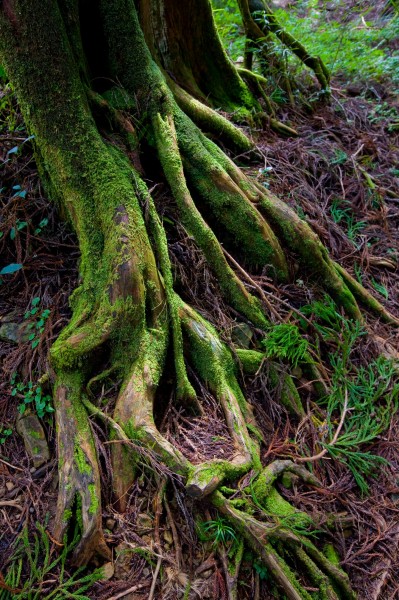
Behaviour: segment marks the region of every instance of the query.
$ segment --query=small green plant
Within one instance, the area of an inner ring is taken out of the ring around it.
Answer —
[[[85,567],[81,567],[73,571],[67,571],[67,560],[69,555],[78,542],[78,531],[76,530],[72,541],[68,542],[66,536],[60,552],[51,544],[45,527],[36,523],[37,532],[30,539],[27,527],[24,528],[14,544],[14,551],[8,562],[8,567],[2,583],[6,588],[0,590],[0,600],[59,600],[68,598],[72,600],[90,600],[86,593],[97,581],[104,577],[102,567],[88,574],[84,574]]]
[[[382,284],[378,282],[373,278],[371,278],[371,282],[375,290],[381,294],[386,300],[388,300],[389,294],[387,288]]]
[[[52,406],[52,398],[49,394],[44,394],[41,385],[36,385],[31,381],[25,383],[22,381],[18,381],[18,374],[14,373],[11,378],[11,396],[16,396],[22,399],[18,406],[18,411],[20,414],[24,414],[27,408],[31,406],[34,407],[39,418],[43,418],[48,415],[54,412],[54,408]]]
[[[271,359],[285,359],[292,363],[294,367],[301,361],[305,359],[308,351],[308,341],[301,335],[297,326],[289,323],[282,323],[271,328],[266,337],[262,342],[267,357]]]
[[[374,360],[366,367],[356,368],[349,364],[349,353],[339,352],[332,356],[331,362],[333,367],[332,386],[327,402],[327,421],[331,437],[336,426],[337,412],[341,414],[342,428],[338,439],[333,443],[322,443],[331,456],[344,463],[349,467],[363,495],[368,492],[368,485],[365,477],[373,474],[379,466],[388,465],[388,460],[362,448],[371,443],[385,430],[389,427],[392,416],[398,409],[399,386],[395,366],[392,361],[381,356]]]
[[[22,230],[27,227],[28,223],[26,221],[22,221],[18,219],[17,219],[15,227],[12,227],[10,230],[10,238],[13,242],[15,240],[17,232],[21,231]]]
[[[266,580],[270,579],[270,575],[268,570],[266,566],[265,567],[259,559],[255,559],[253,563],[254,571],[258,574],[260,579],[262,580]]]
[[[36,317],[39,312],[40,297],[34,297],[31,303],[32,308],[27,311],[24,315],[24,320],[32,319],[32,317],[35,317],[35,321],[32,321],[28,324],[27,329],[32,331],[27,339],[31,342],[32,349],[36,348],[39,344],[40,340],[40,336],[44,333],[44,329],[45,323],[51,312],[48,308],[44,310]]]
[[[4,425],[0,424],[0,444],[5,444],[9,438],[12,434],[12,430],[13,429],[4,427]]]
[[[0,270],[0,286],[3,282],[2,275],[8,275],[13,274],[23,268],[23,264],[12,263],[7,265]]]
[[[369,114],[369,119],[370,123],[377,123],[391,119],[398,119],[399,115],[398,111],[395,106],[390,106],[385,100],[384,102],[374,105],[371,110]]]
[[[369,445],[388,427],[393,414],[397,411],[399,398],[399,384],[397,368],[393,361],[381,356],[373,360],[366,366],[358,366],[350,359],[355,346],[361,337],[367,335],[367,330],[357,321],[350,320],[340,314],[333,300],[326,295],[323,300],[314,302],[300,309],[308,317],[312,317],[312,323],[323,341],[335,344],[337,350],[329,355],[332,371],[329,394],[324,401],[326,408],[326,425],[322,431],[322,438],[319,443],[330,456],[347,465],[362,493],[368,493],[367,476],[373,475],[377,468],[388,464],[384,458],[373,453]],[[306,327],[307,323],[304,321],[300,323]]]
[[[330,160],[330,164],[333,165],[341,165],[345,163],[347,161],[348,157],[347,153],[342,150],[343,149],[337,148],[334,151],[334,157]]]
[[[34,235],[39,235],[41,234],[43,229],[48,226],[48,220],[47,218],[43,218],[40,222],[39,224],[34,231]]]
[[[346,234],[349,240],[358,248],[357,241],[359,235],[366,225],[366,221],[357,221],[348,202],[340,199],[341,198],[335,198],[332,203],[330,208],[331,216],[335,223],[341,225],[346,230]]]
[[[216,546],[220,544],[225,545],[237,541],[236,532],[223,517],[218,517],[214,520],[208,521],[200,523],[199,528],[200,537],[204,538],[207,541],[212,541],[213,545]]]

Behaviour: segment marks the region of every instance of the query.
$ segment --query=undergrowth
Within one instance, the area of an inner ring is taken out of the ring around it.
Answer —
[[[376,441],[383,431],[388,430],[393,414],[398,410],[399,392],[398,365],[392,360],[380,355],[365,365],[359,364],[353,360],[353,354],[360,338],[367,335],[366,329],[358,322],[345,318],[339,311],[331,298],[326,295],[322,301],[317,301],[300,309],[304,314],[312,318],[312,324],[318,333],[321,343],[335,345],[336,351],[329,354],[331,373],[329,394],[319,403],[326,408],[325,426],[321,428],[322,434],[319,444],[332,457],[348,466],[362,494],[368,493],[369,489],[366,477],[375,474],[377,468],[388,464],[387,460],[373,453],[370,449],[371,444]],[[304,320],[301,325],[306,329],[308,325]],[[321,349],[320,344],[316,352],[320,355]]]
[[[352,7],[347,16],[340,21],[330,17],[331,3],[320,3],[315,0],[302,0],[285,8],[275,8],[274,14],[281,25],[305,46],[310,53],[321,58],[333,75],[343,76],[352,81],[363,80],[390,79],[395,85],[399,85],[399,50],[389,50],[388,43],[396,39],[399,26],[399,15],[394,5],[379,22],[374,22],[369,9]],[[213,0],[215,17],[222,40],[231,57],[235,61],[244,54],[245,38],[239,11],[235,0]],[[274,53],[281,58],[289,61],[292,70],[302,69],[302,65],[288,52],[275,37]],[[254,48],[255,59],[260,50]]]
[[[104,577],[102,568],[97,569],[85,575],[85,567],[78,568],[72,573],[66,568],[69,555],[79,539],[79,534],[76,530],[72,540],[68,542],[65,537],[61,550],[55,548],[52,544],[44,526],[36,523],[37,532],[30,537],[26,526],[24,528],[14,544],[14,548],[8,563],[5,576],[0,575],[0,600],[60,600],[67,598],[74,600],[90,600],[86,593],[95,583]]]

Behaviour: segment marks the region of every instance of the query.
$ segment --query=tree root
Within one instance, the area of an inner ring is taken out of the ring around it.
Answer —
[[[272,33],[279,39],[281,43],[291,50],[299,59],[305,65],[313,71],[325,95],[329,93],[329,86],[330,74],[320,57],[310,55],[304,46],[282,27],[275,17],[272,10],[264,0],[240,0],[238,2],[242,16],[245,29],[247,34],[253,43],[262,42]]]
[[[246,152],[253,149],[254,145],[248,137],[239,129],[224,117],[189,94],[169,78],[168,81],[176,102],[186,115],[204,132],[214,134],[219,139],[234,149],[242,152]]]
[[[71,376],[65,380],[65,384],[57,386],[54,398],[54,403],[56,411],[57,441],[59,456],[59,491],[57,505],[57,515],[55,520],[54,537],[61,542],[76,502],[81,518],[81,527],[82,533],[79,543],[74,551],[73,560],[77,566],[87,564],[97,553],[109,561],[111,555],[103,536],[102,527],[101,494],[100,479],[96,453],[87,415],[81,404],[81,400],[79,391],[80,381]]]
[[[275,113],[272,104],[263,87],[262,84],[267,84],[267,80],[262,76],[247,69],[241,68],[238,71],[242,78],[247,81],[248,85],[254,89],[265,102],[267,114],[267,123],[273,131],[286,137],[297,137],[298,133],[296,130],[282,123],[275,118]]]

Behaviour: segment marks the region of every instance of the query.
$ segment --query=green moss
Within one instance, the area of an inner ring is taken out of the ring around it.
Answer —
[[[284,256],[277,239],[254,205],[249,202],[244,193],[250,190],[249,183],[241,176],[241,188],[228,174],[225,167],[230,168],[229,160],[212,141],[208,140],[180,110],[174,110],[174,116],[178,141],[182,154],[188,183],[190,187],[200,199],[200,207],[208,222],[225,243],[239,251],[245,247],[245,261],[253,266],[273,265],[276,276],[287,279],[287,268]]]
[[[90,501],[89,514],[93,514],[97,513],[100,503],[100,502],[96,488],[95,484],[88,484],[88,489],[90,497]]]
[[[338,553],[332,544],[329,543],[324,545],[323,552],[326,558],[334,565],[338,567],[340,566],[340,558]]]
[[[74,455],[74,459],[78,469],[81,474],[86,475],[92,475],[92,468],[90,464],[87,460],[87,458],[84,452],[78,442],[75,445]]]
[[[64,510],[62,519],[64,523],[69,523],[72,517],[72,513],[73,514],[71,509],[67,509],[65,510]]]
[[[255,375],[261,366],[265,359],[265,354],[261,352],[253,350],[243,349],[237,348],[236,353],[245,374],[251,375]]]

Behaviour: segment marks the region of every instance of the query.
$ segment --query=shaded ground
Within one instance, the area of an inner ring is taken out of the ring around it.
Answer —
[[[259,164],[249,164],[244,156],[236,160],[298,211],[319,235],[334,257],[399,317],[399,164],[398,99],[387,84],[372,83],[352,89],[335,79],[331,105],[317,107],[313,115],[281,107],[279,118],[295,125],[300,137],[284,140],[269,131],[259,133]],[[74,236],[62,222],[55,208],[43,195],[25,130],[9,88],[3,88],[1,99],[5,121],[1,131],[3,171],[1,187],[0,268],[10,264],[23,264],[23,269],[3,277],[0,293],[1,362],[0,413],[4,441],[0,446],[0,572],[4,574],[17,537],[27,525],[32,540],[36,522],[51,523],[56,497],[56,462],[51,414],[42,420],[52,459],[42,467],[33,467],[15,427],[19,407],[27,397],[28,381],[36,383],[47,370],[47,350],[69,317],[68,298],[78,281],[78,254]],[[107,538],[115,553],[115,578],[95,584],[87,594],[93,598],[116,598],[120,592],[132,588],[127,598],[148,598],[157,563],[162,555],[162,585],[159,578],[155,594],[162,599],[183,597],[188,577],[192,582],[190,598],[225,598],[226,592],[222,544],[215,545],[213,536],[196,528],[193,518],[198,511],[177,479],[169,485],[163,500],[163,471],[155,469],[150,457],[143,456],[144,469],[131,490],[127,512],[121,516],[114,510],[110,482],[109,438],[93,419],[93,426],[102,467],[104,519]],[[390,428],[373,443],[372,452],[387,459],[390,464],[379,471],[377,478],[368,477],[369,495],[362,495],[348,467],[332,459],[315,462],[312,469],[325,487],[315,491],[297,481],[282,489],[285,497],[311,514],[328,541],[333,542],[360,598],[399,599],[399,417],[393,415]],[[221,302],[218,286],[199,252],[175,219],[174,206],[163,183],[156,181],[155,197],[168,233],[176,280],[190,302],[217,326],[228,343],[239,336],[244,346],[257,344],[235,313]],[[278,406],[279,388],[271,381],[266,363],[254,378],[245,378],[245,387],[265,436],[264,462],[283,457],[317,454],[324,424],[314,419],[312,383],[300,372],[302,401],[308,406],[308,418],[298,423]],[[198,419],[172,407],[171,384],[165,376],[158,401],[157,425],[193,462],[216,456],[229,457],[229,436],[220,411],[207,390],[197,384],[197,391],[207,418]],[[253,275],[248,287],[260,286],[281,322],[298,320],[296,310],[320,298],[317,288],[310,288],[292,260],[295,284],[277,286],[263,274]],[[253,556],[247,552],[241,567],[240,598],[279,598]],[[351,355],[354,364],[367,366],[381,349],[364,336],[358,336]],[[110,377],[91,390],[105,412],[111,412],[119,384]],[[398,349],[399,334],[367,315],[369,329]],[[46,598],[54,590],[60,569],[59,564],[43,580],[39,598]],[[327,362],[336,349],[336,342],[322,343],[320,352]],[[204,521],[215,522],[213,512],[201,514]],[[36,327],[45,309],[50,311],[42,326]],[[333,529],[332,514],[342,517]],[[331,366],[326,367],[325,379],[332,378]],[[5,341],[11,330],[18,341]],[[13,373],[18,372],[18,380],[12,384]],[[42,397],[49,393],[43,383]],[[288,368],[281,360],[280,370]],[[67,573],[74,572],[66,563]],[[38,311],[27,315],[37,305]]]

